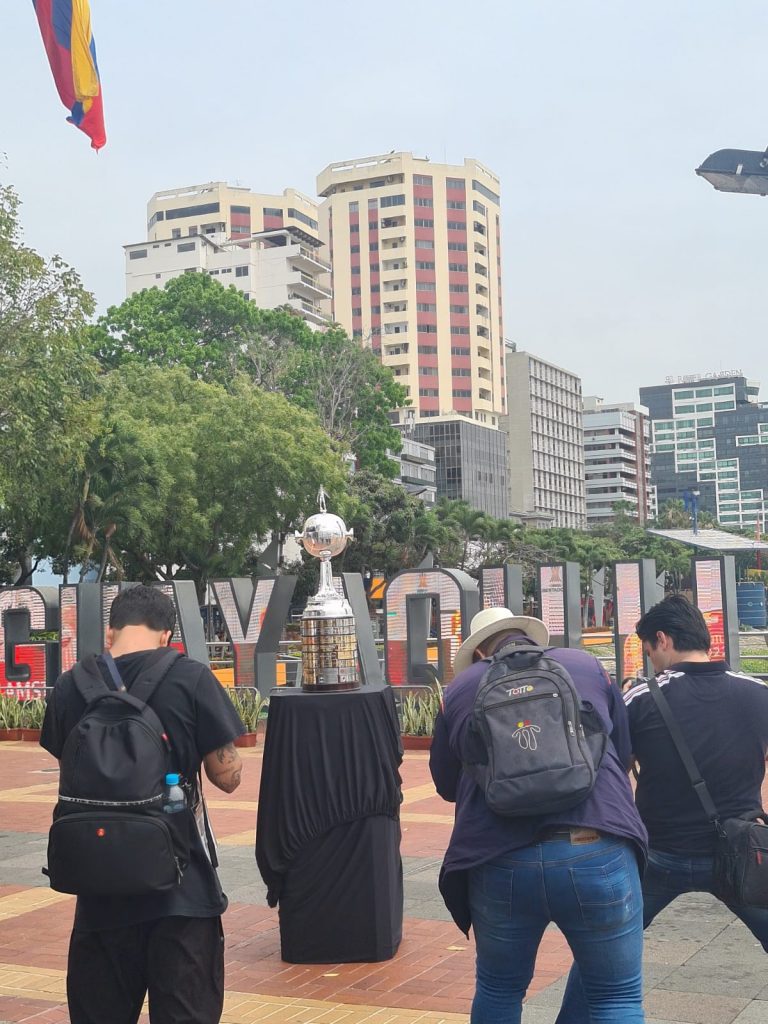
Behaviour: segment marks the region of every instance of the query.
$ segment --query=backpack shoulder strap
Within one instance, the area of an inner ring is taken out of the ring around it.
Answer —
[[[106,693],[112,692],[102,675],[98,664],[96,655],[91,654],[75,664],[72,670],[72,677],[77,690],[87,704]]]
[[[129,692],[131,696],[147,704],[157,688],[169,672],[171,668],[182,655],[176,648],[161,648],[151,660],[150,664],[138,677],[131,686]]]

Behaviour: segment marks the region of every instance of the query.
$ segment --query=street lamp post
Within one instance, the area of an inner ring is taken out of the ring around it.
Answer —
[[[715,189],[724,192],[768,196],[768,149],[763,152],[727,149],[717,151],[706,158],[696,170],[696,174],[710,182]]]
[[[700,496],[700,491],[696,488],[683,492],[683,501],[685,510],[689,512],[692,522],[694,536],[698,534],[698,500]]]

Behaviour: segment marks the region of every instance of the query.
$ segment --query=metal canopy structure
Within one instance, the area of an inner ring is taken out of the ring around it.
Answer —
[[[736,535],[717,529],[701,529],[695,532],[691,529],[647,529],[648,533],[663,538],[706,550],[735,553],[743,552],[768,550],[768,540],[761,541]]]

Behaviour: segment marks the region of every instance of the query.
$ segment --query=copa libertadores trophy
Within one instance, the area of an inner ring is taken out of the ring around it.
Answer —
[[[359,688],[355,621],[350,605],[335,589],[332,574],[331,559],[345,550],[348,541],[353,535],[341,518],[327,511],[325,491],[321,486],[318,496],[320,511],[307,519],[303,532],[294,534],[309,554],[320,559],[320,584],[317,594],[309,599],[301,621],[302,645],[302,689],[311,692],[333,692]]]

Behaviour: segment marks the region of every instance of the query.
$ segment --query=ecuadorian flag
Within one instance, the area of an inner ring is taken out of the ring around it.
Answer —
[[[70,111],[69,121],[89,136],[93,148],[97,150],[104,146],[106,139],[103,115],[101,88],[90,18],[89,0],[32,0],[56,86],[62,102]]]

